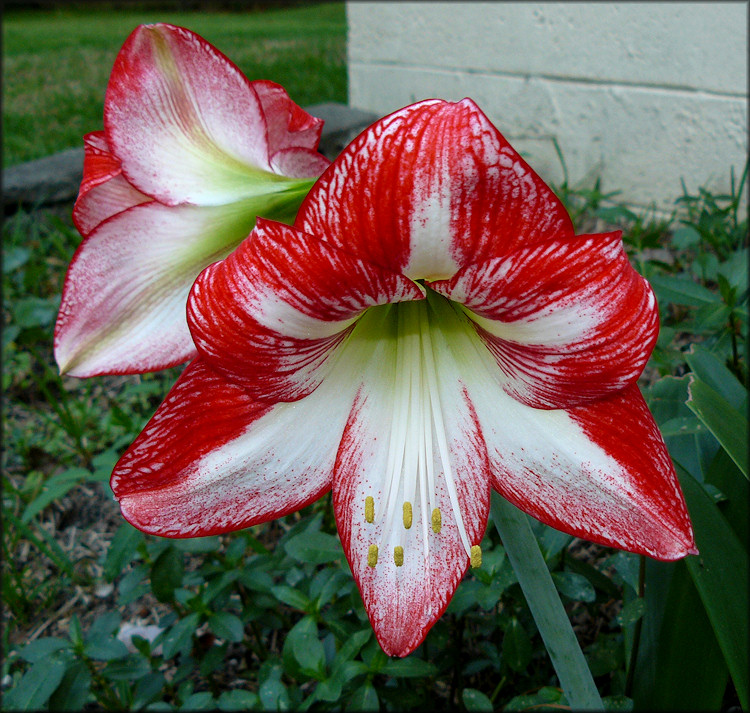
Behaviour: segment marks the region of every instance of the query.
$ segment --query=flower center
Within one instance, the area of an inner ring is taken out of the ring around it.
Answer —
[[[449,503],[461,543],[474,566],[480,561],[479,547],[470,542],[460,508],[444,415],[446,406],[440,380],[451,376],[439,373],[433,335],[446,321],[455,322],[457,315],[447,300],[428,289],[428,299],[390,305],[389,326],[395,330],[395,351],[392,368],[393,413],[389,429],[386,467],[381,480],[382,486],[378,498],[368,496],[363,504],[365,522],[374,524],[379,536],[367,555],[370,566],[377,565],[379,552],[389,552],[397,567],[404,563],[404,550],[412,539],[421,539],[425,559],[429,558],[430,538],[439,537],[446,519],[440,508],[438,488],[446,494],[440,501]],[[409,538],[409,532],[415,523],[421,530],[422,538]]]

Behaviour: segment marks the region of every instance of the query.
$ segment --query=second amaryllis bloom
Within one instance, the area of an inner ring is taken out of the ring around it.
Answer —
[[[229,59],[199,36],[183,28],[160,24],[137,27],[116,57],[105,99],[104,130],[85,136],[84,177],[74,211],[74,221],[84,239],[68,270],[55,332],[55,356],[61,372],[80,377],[153,371],[182,363],[196,356],[185,318],[186,295],[203,267],[226,256],[251,231],[258,215],[290,223],[307,191],[330,162],[317,151],[323,122],[302,111],[279,85],[266,81],[249,81]]]
[[[651,287],[630,265],[618,233],[576,236],[565,208],[470,99],[456,104],[433,99],[405,108],[377,122],[350,145],[317,182],[300,209],[294,228],[263,219],[232,255],[202,271],[189,297],[188,319],[198,352],[149,424],[116,466],[111,483],[125,518],[143,531],[174,537],[214,534],[254,525],[304,507],[331,489],[339,535],[377,637],[386,654],[404,656],[416,648],[446,607],[468,566],[479,566],[492,489],[540,521],[581,538],[671,561],[695,550],[685,504],[666,447],[636,385],[658,335],[658,313]]]

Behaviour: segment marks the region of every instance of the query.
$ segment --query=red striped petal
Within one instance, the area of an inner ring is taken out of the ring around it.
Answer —
[[[218,534],[254,525],[303,508],[330,489],[336,452],[354,395],[346,395],[346,385],[334,380],[329,391],[324,389],[293,405],[258,402],[238,385],[228,381],[199,359],[189,365],[144,430],[118,462],[110,482],[126,519],[143,531],[167,537],[189,537]]]
[[[286,225],[259,219],[255,230],[227,259],[210,267],[201,274],[192,290],[188,304],[189,325],[198,351],[219,371],[240,382],[258,398],[293,400],[310,393],[328,371],[321,369],[356,318],[368,307],[404,300],[422,299],[422,288],[408,279],[368,263]]]
[[[282,86],[267,80],[256,80],[251,83],[267,119],[268,144],[270,156],[287,148],[302,148],[316,151],[319,143],[324,121],[310,115],[292,101]],[[318,174],[306,174],[309,176]],[[326,163],[330,163],[326,158]]]
[[[677,559],[695,551],[691,525],[675,472],[660,433],[636,385],[632,385],[610,398],[566,410],[538,410],[519,403],[486,381],[468,383],[470,396],[478,414],[492,467],[492,485],[498,492],[524,511],[554,528],[591,541],[665,560]]]
[[[620,390],[639,377],[655,344],[658,333],[658,312],[653,294],[648,284],[631,266],[624,251],[619,232],[579,237],[562,241],[546,241],[486,262],[467,266],[449,280],[431,284],[435,290],[467,307],[479,333],[499,365],[501,382],[506,391],[525,404],[539,408],[564,408],[602,398]]]
[[[301,208],[295,225],[374,263],[416,279],[438,279],[450,277],[465,263],[483,261],[541,240],[573,236],[572,224],[562,204],[523,160],[469,98],[456,103],[430,100],[401,109],[372,125],[344,150],[313,188]]]

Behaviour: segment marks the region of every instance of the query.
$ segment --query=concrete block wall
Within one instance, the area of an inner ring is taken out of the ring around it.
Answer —
[[[456,101],[466,96],[473,98],[507,138],[546,180],[560,182],[563,174],[551,140],[556,139],[564,155],[571,183],[585,183],[600,174],[604,190],[622,190],[618,199],[643,208],[653,204],[668,213],[681,193],[681,178],[692,192],[705,185],[717,192],[728,190],[730,165],[739,177],[748,152],[748,5],[743,2],[561,2],[347,2],[349,87],[349,105],[383,114],[430,96]]]

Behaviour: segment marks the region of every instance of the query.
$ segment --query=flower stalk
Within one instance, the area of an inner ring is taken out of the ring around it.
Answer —
[[[526,515],[494,491],[491,500],[491,515],[496,528],[502,539],[503,545],[516,574],[569,704],[572,710],[603,710],[603,705],[589,668],[568,618]]]

